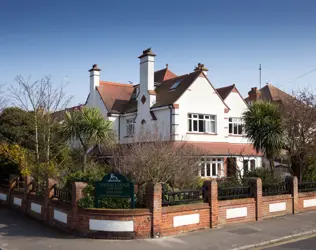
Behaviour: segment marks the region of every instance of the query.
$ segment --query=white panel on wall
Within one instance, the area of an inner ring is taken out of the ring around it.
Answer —
[[[173,219],[173,227],[177,227],[187,225],[196,224],[200,222],[200,214],[192,214],[190,215],[174,216]]]
[[[306,208],[316,206],[316,199],[310,199],[308,200],[304,200],[303,203],[303,207]]]
[[[3,193],[0,193],[0,200],[6,201],[7,199],[7,195]]]
[[[13,203],[18,206],[21,206],[22,204],[22,199],[20,198],[14,197]]]
[[[242,207],[240,208],[227,209],[226,212],[226,218],[228,219],[242,217],[246,217],[247,215],[247,207]]]
[[[63,212],[56,210],[54,210],[54,219],[64,223],[67,224],[67,214]]]
[[[42,209],[41,205],[35,203],[31,203],[31,210],[37,213],[41,214],[41,207]]]
[[[286,210],[286,202],[281,202],[283,203],[279,203],[269,204],[269,212],[275,212],[282,211]]]
[[[89,222],[89,229],[92,230],[99,231],[118,232],[133,232],[134,230],[134,221],[128,221],[108,220],[102,220],[90,219]]]

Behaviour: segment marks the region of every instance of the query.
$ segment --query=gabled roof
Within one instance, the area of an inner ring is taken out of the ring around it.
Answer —
[[[235,87],[235,84],[232,85],[220,88],[218,88],[216,89],[218,93],[222,98],[224,101],[230,93]]]
[[[159,82],[160,84],[156,86],[155,90],[156,96],[156,103],[151,107],[153,108],[166,106],[174,104],[189,87],[199,76],[205,77],[216,93],[217,91],[202,71],[198,70],[188,74],[177,76],[166,68],[155,72],[155,79],[164,80]],[[96,88],[100,94],[102,100],[108,111],[115,114],[137,112],[137,103],[136,99],[132,97],[133,92],[135,92],[138,85],[124,84],[109,82],[100,81],[100,85]],[[169,90],[178,80],[181,83],[173,90]],[[226,107],[229,108],[220,95],[218,95]]]
[[[155,91],[157,95],[156,99],[156,103],[152,106],[154,107],[158,107],[170,105],[177,101],[178,99],[185,91],[196,79],[201,73],[200,71],[196,71],[189,74],[178,76],[174,78],[164,81],[158,86],[156,87]],[[170,91],[170,89],[177,81],[181,81],[181,82],[174,90]]]
[[[160,83],[164,81],[169,80],[169,79],[177,77],[177,75],[173,73],[173,72],[168,69],[168,65],[166,65],[166,68],[160,70],[155,72],[154,77],[154,81],[158,83]]]
[[[257,91],[258,99],[259,100],[275,102],[280,102],[284,101],[289,98],[293,98],[292,96],[288,94],[276,87],[270,83],[267,84],[259,90],[255,89],[257,88],[252,88],[251,90],[248,94],[253,91]],[[251,100],[251,99],[249,96],[245,99],[247,102]]]
[[[111,82],[100,81],[100,85],[97,87],[97,91],[98,91],[103,102],[105,106],[110,113],[121,113],[124,109],[125,105],[128,103],[131,98],[132,93],[134,89],[133,85],[129,84],[123,84],[119,83]]]
[[[281,101],[286,99],[287,98],[291,97],[291,96],[278,88],[269,83],[267,85],[260,89],[261,95],[261,99],[267,101]]]

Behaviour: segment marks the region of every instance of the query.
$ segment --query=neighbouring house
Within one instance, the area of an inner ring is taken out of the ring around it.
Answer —
[[[256,87],[251,88],[251,89],[248,93],[248,97],[244,99],[248,105],[250,105],[259,100],[266,101],[274,102],[276,103],[280,103],[285,100],[289,98],[293,98],[292,96],[288,94],[276,87],[270,83],[267,83],[265,86],[260,89]]]
[[[176,142],[186,141],[188,143],[192,143],[201,148],[205,154],[202,158],[200,173],[201,177],[223,177],[236,174],[236,164],[241,172],[260,167],[262,163],[261,154],[256,152],[245,136],[242,115],[247,108],[247,104],[234,85],[216,89],[207,77],[207,70],[203,64],[198,64],[192,72],[182,75],[177,75],[169,69],[168,65],[163,69],[156,71],[154,65],[156,56],[151,49],[147,49],[139,56],[140,64],[140,73],[139,84],[133,85],[100,80],[100,70],[96,64],[90,69],[90,92],[86,102],[86,107],[95,107],[100,109],[105,118],[113,122],[113,129],[117,132],[119,143],[130,143],[143,130],[155,131],[166,140],[172,140]]]

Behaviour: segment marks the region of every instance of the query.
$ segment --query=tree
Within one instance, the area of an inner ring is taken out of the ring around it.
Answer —
[[[247,136],[253,144],[255,149],[259,152],[261,151],[266,157],[269,160],[271,173],[273,174],[274,170],[274,159],[279,155],[281,150],[283,146],[283,142],[284,136],[282,118],[280,110],[278,106],[270,102],[265,102],[259,101],[250,106],[248,110],[244,113],[243,118],[245,122],[245,131]]]
[[[34,133],[33,118],[33,114],[25,111],[19,108],[14,107],[10,107],[3,110],[0,116],[0,140],[11,143],[16,144],[28,149],[35,150],[34,145]]]
[[[203,156],[203,152],[192,144],[183,141],[181,142],[167,141],[156,133],[144,132],[136,137],[128,144],[124,144],[114,150],[113,157],[114,170],[122,174],[130,177],[140,188],[147,183],[157,183],[161,182],[170,184],[172,187],[181,189],[186,188],[195,183],[199,179],[198,175],[200,168],[200,157]]]
[[[285,131],[285,148],[287,152],[293,173],[301,182],[307,168],[308,169],[316,163],[316,159],[315,155],[316,149],[316,95],[306,89],[304,90],[293,93],[293,97],[289,97],[282,101],[282,106],[283,124]]]
[[[70,140],[78,140],[83,148],[84,153],[83,166],[82,170],[85,171],[87,163],[87,157],[90,151],[97,145],[101,147],[112,147],[116,142],[116,136],[112,128],[112,122],[104,119],[98,108],[87,108],[85,107],[80,110],[71,112],[66,111],[65,115],[65,119],[63,123],[63,132],[64,136]]]
[[[71,99],[70,97],[67,97],[64,91],[64,85],[54,87],[50,77],[46,76],[40,80],[35,81],[33,82],[30,77],[26,79],[21,76],[16,76],[17,87],[11,87],[10,92],[15,104],[27,112],[29,112],[33,115],[32,123],[34,130],[34,147],[35,156],[34,163],[37,168],[34,178],[38,179],[40,175],[44,175],[46,180],[56,162],[56,157],[62,153],[62,148],[53,154],[52,153],[52,148],[56,147],[57,144],[60,145],[61,139],[58,129],[58,124],[54,119],[53,114],[57,111],[66,107]]]

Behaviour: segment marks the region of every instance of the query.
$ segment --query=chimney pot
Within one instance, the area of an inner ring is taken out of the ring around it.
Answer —
[[[142,55],[138,57],[140,59],[146,56],[153,56],[153,57],[157,55],[153,53],[151,49],[151,47],[143,51]]]
[[[99,69],[97,64],[93,64],[91,70],[90,68],[89,72],[94,71],[101,71],[101,69]]]

